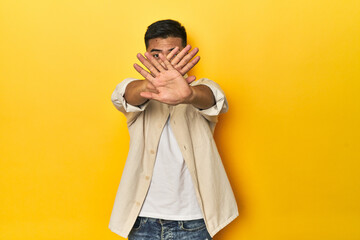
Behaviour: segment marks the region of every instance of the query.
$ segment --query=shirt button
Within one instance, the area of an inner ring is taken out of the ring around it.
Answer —
[[[186,150],[186,146],[185,145],[183,146],[184,150]]]
[[[146,176],[145,179],[148,180],[151,178],[148,176]]]
[[[150,150],[151,155],[152,154],[155,154],[155,151],[154,150]]]
[[[140,202],[136,202],[136,206],[140,206]]]

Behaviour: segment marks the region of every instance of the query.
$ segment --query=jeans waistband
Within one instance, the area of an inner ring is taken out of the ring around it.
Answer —
[[[186,222],[190,221],[203,220],[202,218],[200,219],[184,220],[171,220],[155,218],[147,217],[139,217],[141,216],[137,217],[143,221],[141,222],[145,222],[144,223],[148,221],[151,222],[155,222],[159,223],[163,225],[163,224],[174,223],[174,222],[179,223]]]

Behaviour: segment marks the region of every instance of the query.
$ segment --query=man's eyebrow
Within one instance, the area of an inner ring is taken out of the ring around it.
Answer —
[[[161,52],[162,50],[157,49],[153,49],[149,52]],[[168,50],[170,52],[174,49],[176,48],[172,48]]]

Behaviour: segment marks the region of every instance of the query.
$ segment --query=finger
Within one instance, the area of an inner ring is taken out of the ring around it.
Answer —
[[[160,100],[159,94],[154,93],[150,92],[140,92],[140,96],[141,96],[148,99]]]
[[[185,48],[180,51],[181,52],[177,54],[171,62],[172,65],[174,66],[179,63],[182,59],[188,52],[191,48],[190,44],[189,46],[188,44]]]
[[[172,65],[163,54],[160,53],[159,56],[161,60],[162,60],[165,65],[167,69],[174,69],[174,67]]]
[[[180,47],[175,47],[167,56],[167,58],[169,61],[172,60],[173,57],[176,56],[177,52],[178,54],[179,48]]]
[[[154,85],[150,83],[148,83],[145,90],[146,91],[154,93],[159,93],[156,87],[152,86]]]
[[[154,93],[148,92],[140,92],[140,96],[144,97],[145,98],[152,99],[152,94]]]
[[[166,66],[164,62],[163,61],[162,62],[160,58],[158,61],[165,70],[166,68]]]
[[[148,69],[153,76],[157,76],[159,74],[159,70],[155,67],[154,66],[150,61],[145,58],[142,54],[138,53],[137,56],[137,57],[142,64]]]
[[[183,75],[184,75],[194,67],[199,61],[200,60],[200,56],[198,56],[196,57],[187,64],[180,70],[178,71]]]
[[[199,50],[198,48],[194,48],[194,49],[182,58],[180,62],[176,65],[175,66],[176,69],[182,69],[193,57],[197,54]]]
[[[138,72],[145,78],[151,82],[153,82],[155,80],[153,76],[148,72],[142,68],[142,67],[135,63],[134,66],[135,70]]]
[[[152,65],[156,67],[156,69],[160,72],[165,70],[166,69],[162,66],[163,65],[159,63],[159,61],[154,58],[150,53],[146,52],[145,55],[149,61],[150,61]],[[166,67],[166,64],[165,65]]]
[[[193,82],[194,80],[195,82],[196,77],[194,76],[190,76],[186,78],[186,80],[189,84]]]

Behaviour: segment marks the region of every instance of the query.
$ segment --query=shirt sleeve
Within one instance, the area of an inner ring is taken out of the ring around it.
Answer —
[[[204,78],[202,78],[197,81],[192,83],[191,85],[193,86],[200,85],[204,85],[208,86],[211,90],[214,96],[215,100],[215,104],[211,107],[207,109],[198,109],[199,113],[205,117],[208,120],[212,122],[217,122],[218,118],[218,115],[222,113],[226,113],[228,110],[228,104],[227,100],[223,91],[218,84],[211,80]]]
[[[137,106],[132,105],[127,102],[124,97],[125,91],[128,84],[134,81],[138,80],[139,79],[131,78],[126,78],[121,82],[117,85],[113,93],[112,92],[111,100],[113,104],[116,108],[117,109],[124,114],[127,119],[128,124],[134,120],[135,120],[138,115],[145,110],[149,102],[150,101],[148,101],[141,105]]]

